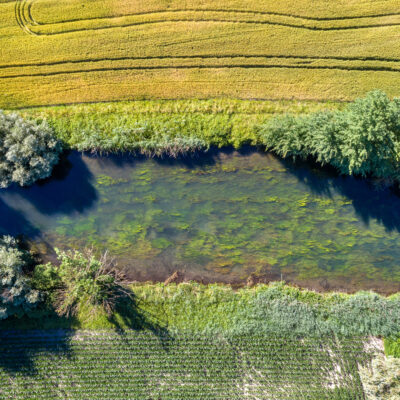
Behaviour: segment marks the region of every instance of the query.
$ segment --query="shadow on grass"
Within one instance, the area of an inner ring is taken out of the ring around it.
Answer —
[[[70,340],[74,333],[71,327],[75,322],[73,318],[66,318],[60,317],[54,312],[43,312],[43,314],[35,318],[28,318],[25,316],[20,318],[12,317],[0,322],[0,369],[10,374],[20,373],[29,376],[33,376],[37,374],[36,362],[40,360],[42,363],[45,358],[52,357],[70,357]]]
[[[134,331],[146,331],[151,333],[158,338],[164,350],[168,351],[169,342],[173,339],[168,330],[168,329],[153,320],[155,319],[139,308],[135,294],[129,289],[129,296],[122,299],[118,302],[115,308],[115,313],[108,317],[108,320],[113,326],[122,338],[123,338],[127,330]]]

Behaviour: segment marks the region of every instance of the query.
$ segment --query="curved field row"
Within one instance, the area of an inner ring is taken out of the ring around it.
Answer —
[[[316,18],[280,13],[242,10],[203,9],[181,9],[139,13],[104,17],[77,18],[57,21],[50,24],[37,21],[32,17],[32,5],[34,0],[17,0],[15,4],[15,13],[17,22],[26,33],[45,36],[92,30],[99,30],[113,28],[122,28],[150,24],[158,24],[174,22],[194,22],[233,23],[263,25],[274,25],[307,30],[327,31],[400,26],[400,14],[382,14],[374,16],[365,16],[333,18]]]
[[[48,76],[67,74],[74,74],[103,71],[155,70],[168,69],[211,69],[222,68],[227,69],[236,68],[259,69],[279,68],[292,69],[328,70],[357,71],[375,71],[400,72],[399,60],[393,61],[359,60],[359,59],[326,57],[272,56],[210,56],[187,56],[175,57],[171,56],[159,57],[126,57],[95,59],[85,59],[48,63],[13,65],[0,65],[0,79],[8,79],[25,77]]]

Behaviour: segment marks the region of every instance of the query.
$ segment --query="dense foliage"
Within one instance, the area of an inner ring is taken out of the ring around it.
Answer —
[[[39,291],[32,289],[30,279],[25,275],[23,270],[26,266],[28,261],[28,254],[19,248],[16,240],[9,236],[5,236],[0,239],[0,319],[4,319],[12,315],[16,315],[21,316],[25,313],[27,313],[37,306],[41,299]]]
[[[384,340],[385,353],[386,355],[395,357],[396,358],[400,358],[400,338],[388,338]]]
[[[97,153],[112,152],[116,152],[121,150],[141,154],[152,157],[157,156],[159,157],[165,155],[171,157],[177,157],[192,152],[203,150],[207,150],[209,146],[204,140],[191,136],[187,137],[183,136],[172,136],[167,132],[158,133],[153,131],[148,124],[129,131],[123,129],[116,133],[111,137],[107,137],[97,134],[92,134],[85,135],[85,139],[77,145],[77,149],[81,151],[89,151]]]
[[[260,131],[261,139],[267,147],[283,157],[288,156],[306,158],[311,156],[321,163],[334,165],[342,174],[353,174],[398,180],[400,176],[399,162],[400,158],[400,99],[391,100],[381,91],[372,91],[365,98],[357,100],[342,111],[324,111],[298,117],[291,115],[286,115],[272,119],[261,127]]]
[[[275,283],[268,285],[261,285],[251,289],[246,288],[235,291],[229,287],[218,285],[205,286],[194,283],[189,284],[171,285],[137,286],[134,291],[139,306],[153,316],[155,322],[171,330],[175,329],[226,335],[269,334],[285,335],[286,337],[299,336],[310,336],[321,337],[333,335],[352,337],[357,336],[392,336],[397,334],[400,324],[400,296],[385,297],[369,292],[361,292],[351,295],[335,293],[321,294],[310,291],[297,289],[281,283]]]
[[[30,185],[39,179],[49,177],[53,167],[58,161],[61,148],[61,144],[54,136],[53,132],[45,122],[39,124],[25,119],[16,114],[5,114],[0,109],[0,188],[5,188],[15,182],[22,186]]]
[[[129,296],[129,292],[122,286],[123,275],[112,266],[112,262],[108,260],[107,254],[103,255],[99,260],[95,258],[91,250],[87,250],[83,253],[76,251],[60,251],[56,249],[60,265],[56,266],[49,263],[45,265],[40,265],[35,268],[34,277],[35,287],[47,292],[51,299],[55,302],[56,310],[58,314],[68,316],[75,315],[79,310],[82,305],[101,306],[109,315],[113,311],[118,299],[122,297]]]

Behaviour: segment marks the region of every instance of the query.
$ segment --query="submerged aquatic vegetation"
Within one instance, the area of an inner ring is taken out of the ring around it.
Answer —
[[[233,152],[210,153],[206,158],[185,158],[174,161],[164,160],[93,157],[80,157],[89,170],[96,189],[96,200],[83,213],[70,212],[42,215],[38,221],[46,241],[56,247],[83,247],[94,244],[100,251],[110,250],[119,261],[119,265],[129,265],[127,272],[131,279],[166,279],[172,269],[183,269],[192,277],[200,277],[208,280],[243,281],[253,272],[262,280],[281,279],[306,285],[311,281],[323,288],[374,288],[385,291],[395,291],[400,283],[400,273],[396,261],[400,255],[397,243],[399,238],[400,222],[396,216],[400,200],[388,190],[376,191],[365,182],[351,178],[338,178],[325,171],[316,176],[307,165],[294,166],[261,152],[253,152],[243,155]],[[30,218],[29,202],[36,200],[28,189],[22,196],[15,194],[9,199],[3,195],[8,204],[16,203],[26,218]],[[45,194],[48,186],[44,185],[39,188]],[[377,209],[378,202],[386,207]],[[67,203],[73,206],[74,198]]]

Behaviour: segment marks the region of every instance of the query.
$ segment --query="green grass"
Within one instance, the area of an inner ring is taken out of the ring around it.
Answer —
[[[53,128],[57,136],[69,147],[78,148],[94,137],[104,140],[111,140],[121,137],[129,139],[133,142],[140,140],[140,132],[145,130],[148,137],[157,137],[158,134],[172,136],[194,137],[204,140],[208,145],[223,146],[231,145],[238,147],[245,143],[258,144],[257,127],[276,114],[290,113],[299,114],[308,113],[322,110],[343,108],[344,104],[331,102],[267,101],[257,101],[226,99],[215,99],[213,100],[157,100],[88,104],[24,109],[19,111],[24,117],[36,119],[46,119]],[[127,150],[123,146],[118,150]]]
[[[376,88],[384,89],[390,96],[399,95],[400,71],[400,45],[397,35],[400,19],[397,0],[383,0],[378,2],[337,0],[332,2],[310,0],[271,2],[222,0],[217,3],[211,0],[198,1],[190,0],[136,1],[95,0],[88,2],[77,0],[17,0],[13,2],[0,2],[0,42],[1,54],[0,77],[0,107],[9,108],[26,106],[105,101],[167,98],[174,99],[230,97],[246,99],[283,99],[350,100]]]
[[[388,297],[384,297],[368,292],[362,292],[352,295],[334,292],[323,294],[307,290],[303,290],[277,283],[236,290],[229,286],[216,284],[204,285],[192,282],[177,285],[151,284],[133,284],[134,303],[122,304],[110,318],[99,308],[83,308],[75,318],[69,320],[58,317],[54,314],[39,310],[35,318],[10,318],[1,322],[1,329],[59,329],[57,328],[100,330],[152,329],[164,330],[170,333],[188,332],[203,334],[222,335],[228,337],[250,334],[269,335],[321,337],[336,335],[349,337],[358,336],[392,336],[398,333],[400,322],[400,298],[398,294]]]

